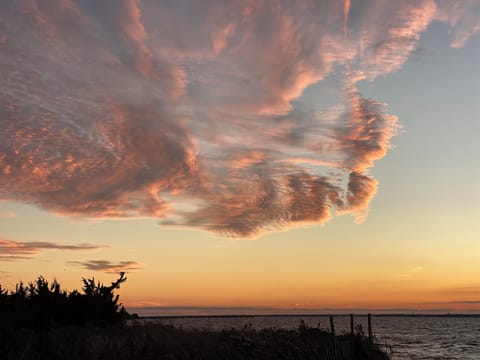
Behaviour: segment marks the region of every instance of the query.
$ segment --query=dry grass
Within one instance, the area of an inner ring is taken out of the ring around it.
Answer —
[[[256,330],[249,327],[242,329],[233,329],[221,331],[212,331],[197,329],[182,329],[160,324],[134,324],[103,328],[97,327],[56,327],[40,332],[28,329],[0,330],[0,358],[5,360],[62,359],[100,359],[133,360],[138,359],[147,360],[151,359],[206,360],[252,360],[259,359],[292,360],[296,359],[301,360],[343,359],[348,360],[387,360],[388,356],[380,351],[374,346],[370,346],[363,336],[336,336],[336,358],[333,352],[333,340],[330,334],[318,329],[301,326],[295,330],[270,329]]]

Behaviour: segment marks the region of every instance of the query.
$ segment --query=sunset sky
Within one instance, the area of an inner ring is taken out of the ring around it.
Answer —
[[[0,2],[0,285],[13,288],[19,280],[30,281],[40,274],[70,289],[81,288],[81,277],[94,277],[108,283],[122,270],[129,277],[119,293],[127,308],[152,307],[150,313],[167,314],[381,311],[385,312],[457,312],[480,313],[480,70],[480,0],[420,0],[416,1],[358,0],[288,1],[239,0],[235,1],[131,0],[15,0]]]

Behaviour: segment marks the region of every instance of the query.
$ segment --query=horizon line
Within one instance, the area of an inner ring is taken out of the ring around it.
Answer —
[[[125,306],[126,310],[132,313],[137,313],[142,317],[243,317],[276,316],[344,316],[352,314],[359,316],[365,316],[369,313],[376,316],[480,316],[480,309],[465,309],[465,311],[459,309],[443,308],[429,308],[425,309],[403,308],[390,308],[386,309],[364,308],[286,308],[264,307],[245,307],[227,306],[221,307],[207,306]]]

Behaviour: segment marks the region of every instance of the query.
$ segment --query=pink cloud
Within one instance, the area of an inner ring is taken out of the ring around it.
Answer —
[[[357,30],[362,35],[358,38],[359,48],[358,58],[361,64],[360,69],[368,79],[372,80],[379,76],[398,71],[407,60],[410,55],[416,48],[421,34],[434,19],[437,7],[434,0],[420,0],[413,2],[383,2],[367,1],[368,5],[362,7],[361,21]]]
[[[397,119],[382,102],[362,97],[356,84],[398,71],[415,50],[421,35],[433,21],[447,22],[453,29],[452,47],[463,46],[478,30],[477,9],[473,1],[457,2],[422,0],[417,2],[357,1],[296,2],[248,1],[126,1],[25,0],[0,4],[0,199],[33,204],[62,215],[101,218],[142,216],[160,219],[161,223],[196,227],[233,236],[250,237],[298,224],[326,222],[333,214],[353,214],[358,221],[364,218],[378,185],[369,173],[375,161],[385,156],[398,127]]]
[[[438,9],[436,15],[436,19],[444,22],[448,24],[452,31],[451,46],[455,48],[461,48],[468,42],[470,38],[480,33],[480,8],[477,0],[438,0]]]
[[[12,211],[0,211],[0,218],[15,218],[16,216],[16,214]]]

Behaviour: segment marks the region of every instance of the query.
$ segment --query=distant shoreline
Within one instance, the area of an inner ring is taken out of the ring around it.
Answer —
[[[149,315],[145,316],[139,315],[138,319],[163,319],[167,318],[170,319],[181,318],[179,319],[188,318],[246,318],[275,317],[327,317],[331,316],[336,317],[347,317],[351,315],[345,313],[339,314],[331,314],[325,313],[323,314],[228,314],[206,315]],[[378,314],[372,313],[372,317],[424,317],[447,318],[480,318],[480,314]],[[354,317],[366,317],[368,313],[361,313],[357,314],[353,313]]]

